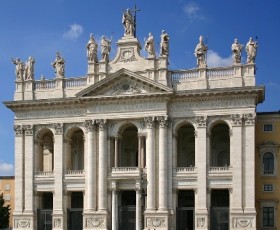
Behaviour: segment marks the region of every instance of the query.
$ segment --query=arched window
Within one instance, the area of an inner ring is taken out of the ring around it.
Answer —
[[[119,160],[118,158],[119,164],[117,164],[121,167],[137,167],[138,165],[138,132],[137,128],[133,125],[129,125],[131,126],[126,127],[122,133],[121,136],[119,149],[120,147],[119,156]]]
[[[42,141],[42,171],[47,172],[53,171],[54,160],[53,141],[53,136],[51,132],[48,132],[43,136]]]
[[[211,133],[211,166],[216,167],[222,167],[229,166],[230,164],[230,146],[229,127],[225,124],[217,124],[212,128]]]
[[[74,170],[83,170],[84,168],[84,141],[83,132],[82,130],[78,130],[74,132],[71,138],[71,169]]]
[[[272,153],[268,152],[263,155],[263,174],[268,175],[273,175],[274,173],[274,155]]]
[[[191,167],[195,166],[195,138],[194,134],[195,130],[193,126],[191,125],[185,125],[181,127],[180,127],[178,131],[177,144],[177,167]]]

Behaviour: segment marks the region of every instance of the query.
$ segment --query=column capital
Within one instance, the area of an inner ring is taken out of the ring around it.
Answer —
[[[206,127],[207,117],[208,116],[199,115],[201,116],[196,116],[195,119],[196,123],[198,127]]]
[[[161,116],[157,117],[157,119],[159,123],[159,127],[162,128],[167,128],[169,123],[169,121],[168,116]]]
[[[85,120],[83,124],[85,127],[87,132],[91,132],[96,130],[96,126],[95,125],[94,120]]]
[[[242,124],[243,115],[241,114],[231,114],[231,122],[233,126],[241,126]]]
[[[245,125],[254,125],[255,123],[256,114],[254,113],[250,113],[242,115],[244,116],[244,119]]]
[[[149,117],[144,117],[144,121],[147,129],[148,128],[149,129],[154,128],[156,117],[148,116]]]
[[[99,130],[100,131],[104,131],[106,129],[107,125],[107,119],[98,119],[96,120],[95,121],[98,126]]]
[[[63,133],[63,123],[55,123],[54,122],[53,127],[55,130],[55,134],[58,135],[62,135]]]
[[[14,129],[16,137],[17,136],[19,136],[23,134],[23,126],[21,125],[14,125]]]
[[[30,136],[34,135],[33,134],[33,125],[23,125],[23,129],[25,132],[24,131],[25,135]]]

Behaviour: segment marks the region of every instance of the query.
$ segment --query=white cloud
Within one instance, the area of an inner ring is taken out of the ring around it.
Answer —
[[[1,176],[14,175],[14,169],[13,165],[8,163],[2,162],[0,162],[0,174]]]
[[[70,28],[67,32],[66,31],[63,35],[64,38],[72,40],[76,40],[83,32],[83,27],[81,25],[77,24],[72,24],[71,26],[70,24]]]
[[[190,20],[199,19],[204,19],[204,17],[201,13],[201,9],[200,9],[199,5],[193,2],[191,2],[186,5],[185,5],[183,9],[184,11],[187,15]]]
[[[207,53],[207,66],[210,67],[227,66],[233,65],[232,64],[232,57],[230,56],[225,58],[221,57],[218,53],[212,50],[209,50]]]

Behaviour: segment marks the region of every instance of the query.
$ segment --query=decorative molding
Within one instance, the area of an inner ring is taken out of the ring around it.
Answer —
[[[125,62],[123,63],[137,61],[137,59],[136,59],[133,47],[128,47],[130,48],[122,48],[120,49],[120,53],[119,57],[116,62]]]
[[[53,220],[54,228],[61,228],[62,226],[62,219],[60,218],[54,218]]]
[[[197,227],[204,227],[206,222],[206,217],[198,217],[197,220]]]
[[[155,227],[157,228],[159,227],[164,228],[162,227],[167,227],[167,222],[165,217],[147,217],[147,227],[153,227],[151,228]]]
[[[31,219],[14,219],[14,228],[31,228]]]
[[[105,219],[103,218],[86,218],[86,227],[89,228],[101,227],[105,227]]]
[[[232,114],[231,117],[231,121],[232,125],[237,126],[241,126],[242,124],[243,115],[241,114]]]
[[[14,127],[15,135],[18,136],[23,134],[23,126],[21,125],[14,125]]]
[[[198,127],[206,127],[207,117],[208,116],[204,116],[200,115],[202,116],[196,116],[195,119],[196,123]]]
[[[33,134],[33,125],[23,125],[23,129],[25,132],[24,131],[25,135],[30,136],[34,135]]]
[[[233,218],[233,227],[236,228],[243,227],[241,228],[249,227],[253,227],[253,218],[248,218],[241,217],[237,218]]]
[[[254,125],[255,123],[256,114],[254,113],[247,113],[249,114],[244,114],[244,117],[245,125]]]
[[[55,130],[55,134],[58,135],[62,135],[63,133],[63,123],[55,123],[54,122],[53,127]]]

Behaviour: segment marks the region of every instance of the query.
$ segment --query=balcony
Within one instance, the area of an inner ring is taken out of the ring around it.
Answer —
[[[111,168],[111,177],[117,179],[123,179],[136,178],[141,177],[142,173],[144,173],[144,170],[142,168],[134,167],[115,167]]]

